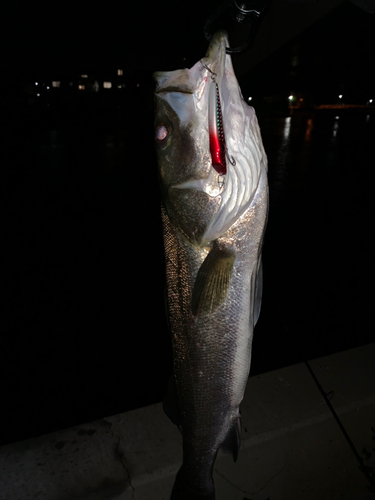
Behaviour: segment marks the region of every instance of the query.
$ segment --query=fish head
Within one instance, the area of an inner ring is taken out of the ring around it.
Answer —
[[[253,108],[247,105],[242,96],[232,65],[231,56],[225,52],[229,45],[227,33],[219,30],[212,38],[205,57],[200,60],[190,69],[153,73],[157,86],[155,92],[155,140],[163,200],[168,214],[175,227],[193,244],[203,246],[222,235],[244,212],[251,202],[262,170],[266,169],[267,161],[261,139],[257,120]],[[221,171],[212,151],[212,124],[209,119],[212,114],[212,85],[217,90],[219,102],[219,113],[222,126],[225,148],[220,153],[224,166]]]

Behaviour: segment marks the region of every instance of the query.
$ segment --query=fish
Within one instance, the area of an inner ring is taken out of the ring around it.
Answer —
[[[227,32],[220,30],[212,36],[205,56],[191,68],[155,73],[155,143],[161,192],[161,210],[166,272],[166,302],[173,357],[173,373],[166,411],[182,432],[182,464],[176,476],[170,500],[215,500],[213,468],[219,450],[229,453],[237,460],[241,437],[240,404],[243,398],[250,370],[253,330],[259,316],[262,292],[262,263],[261,254],[268,214],[267,160],[255,111],[244,100],[232,66],[231,56],[226,53],[229,42]]]

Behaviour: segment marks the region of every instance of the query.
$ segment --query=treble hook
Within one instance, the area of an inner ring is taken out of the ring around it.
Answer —
[[[236,165],[236,161],[232,155],[230,156],[227,152],[226,150],[226,155],[228,159],[228,161],[232,164],[230,165],[234,166]]]

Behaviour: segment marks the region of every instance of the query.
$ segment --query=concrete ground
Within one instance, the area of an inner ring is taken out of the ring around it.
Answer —
[[[369,500],[375,498],[375,489],[371,489],[369,477],[375,478],[375,343],[361,347],[274,371],[250,378],[242,406],[242,443],[238,460],[235,465],[229,455],[219,454],[214,473],[217,500]],[[182,451],[180,433],[164,414],[161,403],[32,439],[0,447],[0,500],[168,500],[176,472],[180,466]],[[329,408],[331,404],[343,427],[343,432]],[[328,397],[328,405],[318,387],[319,383]],[[361,472],[359,465],[361,461],[366,468],[368,476]]]

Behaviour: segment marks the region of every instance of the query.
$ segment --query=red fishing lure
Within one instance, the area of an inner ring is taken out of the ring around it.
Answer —
[[[209,99],[209,131],[210,149],[212,160],[212,164],[216,171],[221,175],[225,175],[227,170],[226,167],[226,148],[223,124],[222,111],[221,107],[219,89],[217,83],[213,81],[210,88]]]

